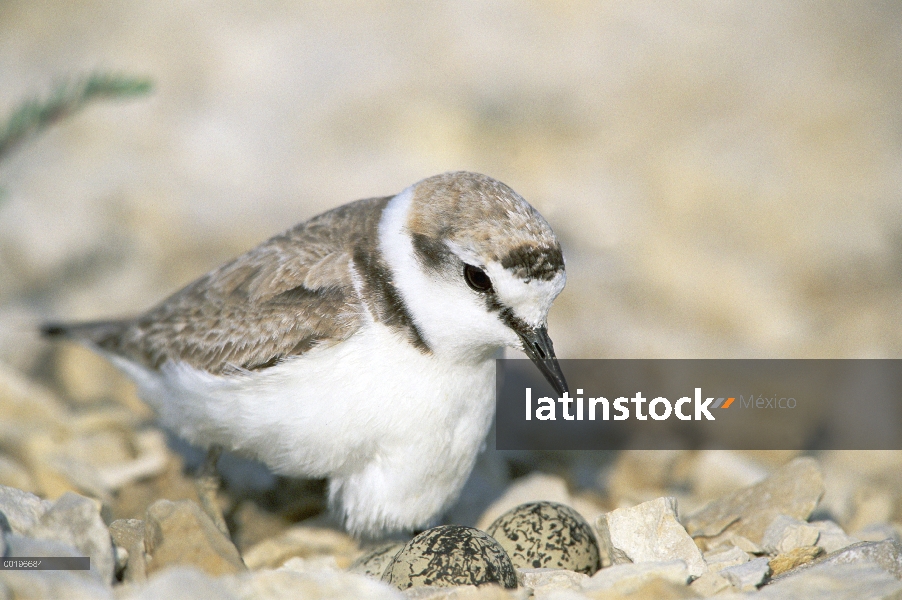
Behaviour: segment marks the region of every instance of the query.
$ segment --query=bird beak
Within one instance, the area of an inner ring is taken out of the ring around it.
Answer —
[[[522,329],[517,332],[523,343],[523,350],[536,365],[557,393],[562,395],[568,392],[568,386],[554,352],[552,341],[548,335],[546,326],[536,328]]]

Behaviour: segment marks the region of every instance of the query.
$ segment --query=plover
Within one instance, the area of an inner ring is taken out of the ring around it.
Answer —
[[[332,209],[271,239],[200,278],[137,318],[44,326],[46,336],[72,338],[101,353],[134,380],[142,397],[156,410],[163,425],[201,447],[222,447],[261,460],[279,475],[329,478],[329,501],[353,534],[372,535],[423,527],[455,501],[486,438],[494,412],[495,360],[504,347],[522,348],[560,394],[568,390],[546,329],[548,311],[565,284],[565,264],[560,244],[546,220],[511,188],[488,176],[459,171],[426,178],[394,196],[360,200]]]

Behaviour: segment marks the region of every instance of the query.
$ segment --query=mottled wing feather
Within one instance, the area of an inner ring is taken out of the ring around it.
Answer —
[[[359,329],[364,307],[353,286],[350,261],[360,244],[373,245],[376,239],[379,217],[388,197],[359,201],[334,209],[269,240],[229,263],[200,278],[135,320],[60,327],[73,337],[86,339],[106,350],[155,368],[170,360],[184,361],[193,366],[217,374],[269,367],[286,357],[302,354],[317,345],[333,344],[346,339]]]

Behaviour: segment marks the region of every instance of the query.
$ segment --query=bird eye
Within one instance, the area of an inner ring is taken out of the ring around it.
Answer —
[[[491,280],[484,270],[471,265],[465,265],[464,272],[464,277],[466,282],[470,288],[478,292],[488,292],[492,290],[492,284]]]

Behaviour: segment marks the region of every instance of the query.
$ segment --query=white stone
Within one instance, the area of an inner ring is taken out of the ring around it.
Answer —
[[[111,581],[103,579],[92,561],[91,570],[55,571],[0,571],[0,597],[5,599],[2,593],[4,583],[12,592],[11,598],[64,598],[69,599],[96,598],[100,599],[113,597],[109,588]],[[7,547],[5,557],[37,557],[41,556],[72,557],[85,556],[83,552],[69,544],[56,539],[37,539],[8,532],[5,536]]]
[[[518,586],[534,589],[533,590],[554,588],[559,589],[579,589],[581,584],[585,581],[589,579],[588,575],[564,569],[536,568],[527,568],[529,569],[516,568]]]
[[[97,571],[105,582],[111,583],[114,575],[115,563],[112,541],[108,530],[100,514],[100,506],[96,501],[68,491],[55,502],[47,512],[43,514],[38,522],[28,530],[27,535],[37,539],[56,540],[69,544],[78,550],[81,556],[89,556],[91,560],[91,571]]]
[[[145,524],[142,520],[134,519],[122,519],[111,522],[109,529],[114,545],[118,569],[124,569],[123,577],[126,583],[146,581],[146,573],[145,550],[144,544]]]
[[[353,557],[359,554],[359,548],[355,540],[343,532],[329,528],[300,525],[285,530],[274,537],[263,540],[246,551],[243,556],[245,564],[252,570],[264,568],[277,568],[293,557],[310,558],[321,556],[335,557],[340,568],[347,568],[353,561]]]
[[[734,535],[740,535],[760,545],[765,531],[778,515],[787,515],[804,521],[810,516],[824,492],[823,476],[816,460],[803,456],[794,460],[774,472],[771,476],[755,485],[738,490],[719,498],[700,510],[682,519],[688,532],[709,548],[717,548]]]
[[[686,586],[690,576],[686,563],[681,560],[671,560],[669,561],[645,562],[640,563],[615,565],[607,568],[603,568],[590,578],[582,583],[582,588],[587,591],[604,590],[612,590],[622,594],[628,594],[638,589],[651,580],[659,579]]]
[[[845,532],[838,524],[830,520],[823,520],[809,523],[818,529],[819,535],[817,544],[825,549],[825,553],[831,553],[855,543],[861,540],[848,535]]]
[[[209,515],[193,500],[170,501],[162,499],[154,502],[145,512],[144,548],[147,575],[172,567],[190,565],[213,575],[230,574],[247,570],[239,552],[231,540],[218,529]]]
[[[23,534],[30,530],[51,507],[53,502],[44,500],[33,494],[18,489],[0,485],[0,511],[4,514],[13,533]]]
[[[284,562],[279,568],[280,569],[301,573],[305,573],[315,571],[322,571],[326,570],[337,571],[341,570],[334,556],[324,555],[309,558],[293,557]]]
[[[718,572],[709,571],[697,579],[693,581],[690,585],[691,590],[704,597],[709,597],[725,591],[732,587],[731,581],[720,573]]]
[[[785,515],[778,515],[767,528],[762,539],[762,544],[767,552],[774,555],[785,554],[799,547],[816,545],[821,531],[816,527],[804,521]]]
[[[720,571],[726,568],[743,564],[750,560],[749,554],[736,546],[732,546],[727,549],[722,548],[704,553],[704,558],[708,566],[709,571],[714,572]]]
[[[686,564],[690,575],[696,577],[707,571],[707,566],[698,547],[677,519],[676,502],[674,498],[662,497],[633,507],[617,509],[600,517],[595,523],[599,532],[599,543],[606,546],[609,541],[613,549],[622,551],[633,563],[652,561],[682,560]]]
[[[763,581],[770,571],[767,557],[760,557],[743,564],[722,570],[720,574],[727,578],[736,589],[741,592],[754,591]]]

